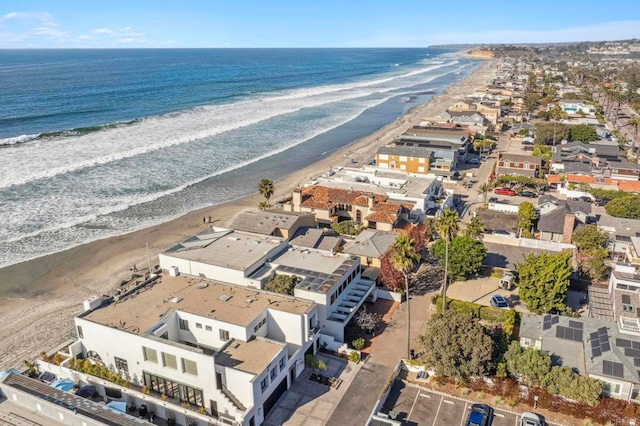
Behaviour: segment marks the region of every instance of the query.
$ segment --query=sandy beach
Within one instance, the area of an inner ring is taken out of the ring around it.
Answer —
[[[204,229],[203,217],[211,217],[216,226],[229,226],[238,212],[255,209],[263,197],[257,193],[240,199],[192,212],[169,222],[120,236],[100,240],[54,254],[0,269],[0,361],[0,370],[9,367],[21,367],[24,359],[33,359],[40,353],[68,339],[73,326],[73,317],[82,311],[82,301],[93,295],[107,294],[123,280],[130,279],[133,264],[141,271],[146,271],[147,259],[146,246],[148,242],[152,265],[156,263],[158,254],[180,241]],[[295,186],[326,171],[330,166],[348,166],[348,157],[354,158],[358,164],[374,156],[379,146],[390,142],[408,128],[440,113],[457,100],[486,85],[495,71],[495,61],[486,61],[472,74],[399,119],[337,151],[319,162],[291,174],[275,183],[275,193],[271,200],[277,200],[287,196]]]

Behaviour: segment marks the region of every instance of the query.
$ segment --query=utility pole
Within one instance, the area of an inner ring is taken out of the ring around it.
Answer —
[[[447,238],[445,238],[445,267],[444,274],[443,293],[442,312],[444,313],[446,310],[446,294],[448,278],[448,253],[449,243]]]

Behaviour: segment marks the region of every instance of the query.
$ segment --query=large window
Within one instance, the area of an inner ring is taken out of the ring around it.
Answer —
[[[149,389],[160,394],[164,393],[171,398],[176,398],[183,402],[188,402],[191,404],[199,406],[203,406],[203,401],[202,390],[152,374],[144,372],[144,383]]]
[[[157,354],[156,350],[149,348],[143,346],[143,350],[144,360],[156,363],[158,362]]]
[[[180,329],[188,331],[189,329],[189,325],[188,321],[183,319],[179,319],[179,327]]]
[[[229,331],[221,329],[219,330],[220,334],[220,340],[225,341],[226,341],[230,340]]]
[[[261,390],[264,394],[264,392],[268,386],[268,377],[266,377],[261,380]]]
[[[274,367],[270,372],[271,381],[274,381],[276,378],[277,377],[278,369]]]
[[[128,373],[128,364],[126,360],[116,357],[114,357],[115,365],[116,370],[121,371]]]
[[[285,368],[286,364],[286,357],[282,357],[279,361],[279,367],[281,371]]]
[[[176,356],[171,354],[168,354],[163,352],[162,354],[163,366],[173,369],[177,369],[177,363]]]
[[[619,383],[610,382],[603,380],[603,392],[607,395],[620,395],[621,391],[621,384]]]
[[[83,337],[83,331],[81,326],[77,326],[77,329],[78,337],[82,339]]]
[[[197,376],[198,373],[197,368],[197,363],[194,361],[182,358],[182,364],[183,372]]]

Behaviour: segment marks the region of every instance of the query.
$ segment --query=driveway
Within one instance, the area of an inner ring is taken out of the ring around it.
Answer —
[[[465,281],[455,282],[449,285],[447,292],[447,298],[449,298],[471,302],[486,306],[490,306],[490,299],[492,295],[497,294],[503,295],[511,307],[520,312],[528,312],[525,306],[520,300],[517,287],[511,291],[502,289],[498,287],[499,282],[499,278],[491,277],[485,277],[472,279]]]

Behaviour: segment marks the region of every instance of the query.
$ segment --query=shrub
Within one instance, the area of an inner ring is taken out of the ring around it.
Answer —
[[[348,358],[349,361],[356,363],[360,361],[360,353],[356,351],[353,351],[349,353]]]
[[[300,280],[297,275],[289,275],[285,274],[277,275],[277,274],[267,282],[264,286],[265,290],[288,295],[294,295],[294,291],[295,287]]]
[[[333,230],[337,233],[341,235],[349,235],[356,236],[366,228],[358,221],[354,221],[348,220],[350,221],[345,221],[337,223],[333,223],[331,226]]]
[[[352,341],[352,344],[353,348],[359,351],[360,351],[364,348],[365,344],[365,339],[361,337]]]

